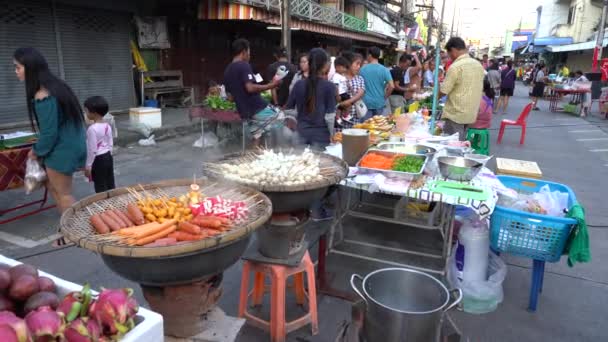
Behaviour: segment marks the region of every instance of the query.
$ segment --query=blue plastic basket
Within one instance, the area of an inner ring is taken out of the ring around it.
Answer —
[[[497,205],[491,217],[490,226],[491,232],[490,236],[492,248],[497,251],[530,258],[542,261],[555,262],[560,259],[571,230],[577,221],[571,218],[557,217],[526,212]],[[548,185],[551,191],[569,192],[568,209],[576,203],[576,197],[570,188],[561,184],[534,179],[530,179],[508,176],[498,176],[499,180],[507,187],[515,190],[519,193],[531,194],[539,191],[542,186]]]

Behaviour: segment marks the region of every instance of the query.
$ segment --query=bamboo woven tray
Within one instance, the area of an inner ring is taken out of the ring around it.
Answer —
[[[239,185],[203,180],[197,180],[203,195],[210,197],[219,195],[223,198],[246,202],[249,210],[247,219],[226,232],[201,240],[171,246],[159,247],[130,246],[123,242],[117,241],[107,234],[102,235],[96,234],[94,229],[90,223],[90,215],[110,208],[123,210],[129,202],[133,202],[134,200],[125,187],[87,197],[77,202],[61,216],[61,232],[65,237],[79,246],[101,254],[128,257],[163,257],[179,255],[216,247],[235,241],[250,234],[263,224],[271,217],[272,207],[270,200],[263,194],[253,189]],[[193,179],[183,179],[179,180],[169,180],[142,186],[152,198],[159,198],[164,194],[177,197],[188,192]]]
[[[305,184],[291,185],[266,185],[262,186],[256,183],[251,182],[243,183],[243,185],[254,188],[263,192],[292,192],[312,190],[337,184],[341,182],[348,174],[349,168],[345,161],[341,159],[325,153],[313,152],[315,155],[319,156],[322,179]],[[223,164],[240,164],[250,162],[264,151],[258,150],[256,151],[248,151],[244,153],[238,153],[226,155],[223,159],[213,162],[208,162],[203,164],[203,173],[212,178],[224,179],[224,174],[213,166]],[[294,151],[278,151],[286,154],[295,153],[302,153],[302,150]]]

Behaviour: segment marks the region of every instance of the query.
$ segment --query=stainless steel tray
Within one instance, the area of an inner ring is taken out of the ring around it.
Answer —
[[[416,178],[422,175],[423,172],[426,167],[429,158],[427,155],[417,154],[412,154],[396,152],[379,150],[380,149],[369,149],[362,158],[358,161],[356,165],[360,170],[366,170],[381,173],[390,176]],[[411,156],[419,158],[424,159],[424,162],[419,172],[413,173],[404,172],[371,168],[363,167],[360,166],[361,159],[362,159],[369,153],[376,153],[381,155],[390,156],[396,156],[394,155],[403,156]]]

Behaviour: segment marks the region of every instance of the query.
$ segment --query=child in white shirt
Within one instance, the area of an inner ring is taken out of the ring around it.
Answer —
[[[96,193],[107,191],[115,188],[112,151],[113,147],[113,139],[112,128],[110,124],[104,122],[103,117],[107,113],[109,108],[108,104],[104,98],[100,96],[95,96],[87,99],[84,104],[86,114],[88,119],[93,122],[87,129],[87,158],[86,162],[85,175],[94,182],[94,186]]]

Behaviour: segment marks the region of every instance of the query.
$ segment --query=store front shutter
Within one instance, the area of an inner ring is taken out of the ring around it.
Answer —
[[[27,107],[24,84],[16,80],[13,63],[13,52],[20,47],[33,47],[39,50],[45,57],[52,71],[58,74],[58,61],[54,25],[50,1],[35,1],[23,0],[19,1],[9,0],[0,0],[0,126],[28,122]]]
[[[57,12],[63,57],[63,62],[66,82],[70,85],[82,104],[88,97],[98,95],[106,98],[110,105],[110,110],[125,109],[134,105],[134,88],[129,40],[129,29],[130,15],[123,13],[87,8],[75,7],[57,4]]]

